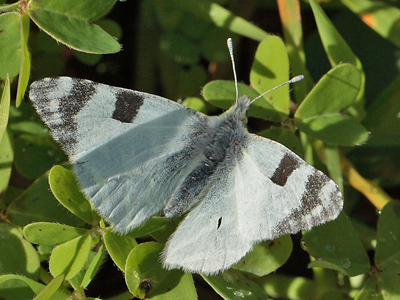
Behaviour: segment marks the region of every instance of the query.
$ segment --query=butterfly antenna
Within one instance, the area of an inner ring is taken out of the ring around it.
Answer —
[[[228,48],[232,64],[234,79],[236,95],[236,103],[238,100],[239,96],[238,87],[237,76],[236,71],[234,58],[233,51],[233,43],[231,38],[228,38],[227,43]]]
[[[285,85],[297,82],[302,80],[304,77],[303,75],[299,75],[294,77],[288,81],[277,86],[265,92],[258,96],[249,103],[251,104],[260,98],[269,93]]]

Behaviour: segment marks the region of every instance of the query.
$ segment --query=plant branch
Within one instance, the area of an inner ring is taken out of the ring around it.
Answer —
[[[350,185],[360,192],[365,195],[376,208],[380,210],[392,199],[384,190],[370,180],[363,178],[357,171],[352,163],[345,157],[341,154],[341,164],[342,172],[345,178],[349,181]]]

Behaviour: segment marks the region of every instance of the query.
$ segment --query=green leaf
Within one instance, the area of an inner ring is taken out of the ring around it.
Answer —
[[[339,290],[332,290],[330,291],[326,291],[319,296],[321,297],[318,297],[318,300],[348,300],[349,298],[349,296],[345,293]]]
[[[89,251],[86,262],[82,268],[73,278],[69,279],[69,282],[74,289],[83,289],[87,287],[91,282],[96,275],[102,263],[105,256],[105,247],[103,242],[102,242],[97,238],[91,241],[93,250]]]
[[[70,279],[76,275],[83,267],[88,257],[91,245],[92,240],[90,234],[86,234],[81,236],[59,245],[54,248],[51,255],[49,262],[49,267],[51,274],[55,277],[61,274],[65,274],[65,279]]]
[[[1,299],[32,299],[35,295],[40,293],[44,289],[44,285],[36,281],[21,275],[7,274],[5,275],[0,275],[0,295]]]
[[[128,236],[135,238],[140,237],[146,236],[160,229],[165,226],[169,222],[166,218],[157,216],[154,216],[148,220],[143,224],[139,227],[135,229],[128,233]]]
[[[17,228],[12,226],[4,222],[0,222],[0,255],[1,259],[0,270],[0,274],[11,273],[19,274],[37,280],[39,275],[40,261],[37,253],[33,246],[27,241],[23,237],[21,233]]]
[[[152,237],[159,242],[166,243],[171,234],[175,231],[177,227],[180,223],[182,221],[183,217],[177,217],[167,221],[164,226],[150,233],[151,237]],[[145,227],[142,228],[145,229]]]
[[[54,197],[50,191],[48,181],[48,175],[46,174],[37,179],[34,183],[21,193],[18,197],[14,199],[8,207],[6,213],[9,219],[12,223],[20,226],[24,226],[33,222],[43,222],[41,221],[61,223],[81,227],[85,224],[75,216],[67,211],[64,207],[60,206],[58,201]]]
[[[41,29],[58,41],[63,43],[72,48],[83,52],[100,54],[120,52],[120,44],[110,35],[98,26],[90,22],[92,18],[96,18],[104,12],[98,13],[97,9],[93,10],[92,6],[97,6],[98,1],[86,1],[65,1],[59,1],[49,0],[47,1],[36,1],[31,4],[28,11],[30,17]],[[44,2],[45,6],[42,6],[42,2]],[[76,5],[74,2],[81,3]],[[83,11],[79,9],[83,7]]]
[[[377,274],[377,283],[380,293],[384,300],[397,300],[399,299],[399,295],[400,277],[398,274],[394,274],[389,272],[382,272]]]
[[[340,1],[356,14],[364,21],[364,23],[374,30],[379,34],[386,39],[390,41],[398,47],[400,46],[400,28],[399,24],[400,16],[400,9],[387,3],[383,1],[357,0],[342,0]]]
[[[261,94],[287,81],[289,74],[289,62],[285,46],[282,40],[276,36],[269,36],[262,41],[258,46],[250,74],[250,78],[251,86],[260,94]],[[289,112],[289,86],[286,85],[274,91],[265,95],[262,100],[258,99],[255,103],[260,101],[259,106],[263,107],[266,101],[273,106],[277,111],[281,113],[281,120],[286,119]]]
[[[92,225],[96,225],[99,221],[100,217],[93,211],[90,203],[82,193],[79,188],[77,184],[77,180],[76,176],[73,172],[69,171],[61,166],[55,166],[50,170],[49,177],[49,182],[51,190],[59,202],[74,214],[86,222]]]
[[[314,299],[309,296],[312,295],[316,295],[320,292],[318,290],[319,286],[313,281],[309,279],[302,277],[294,277],[277,274],[270,274],[270,275],[252,279],[270,296],[276,299]]]
[[[114,37],[118,39],[120,39],[122,35],[122,29],[120,25],[115,21],[110,19],[102,19],[100,20],[95,23],[104,29],[104,30]],[[81,62],[84,64],[88,65],[93,66],[99,63],[103,56],[98,54],[93,54],[77,51],[73,51],[74,56]]]
[[[285,263],[288,259],[292,251],[292,241],[290,235],[286,235],[272,241],[267,241],[256,245],[251,252],[241,259],[239,263],[235,264],[232,268],[236,270],[242,271],[250,274],[261,277],[273,272]]]
[[[50,282],[33,300],[47,300],[51,298],[57,291],[63,282],[64,278],[64,275],[60,274],[60,275],[52,279]]]
[[[154,0],[153,4],[157,19],[159,24],[164,31],[172,31],[179,27],[181,19],[182,19],[185,13],[181,10],[176,8],[176,7],[172,1]],[[181,30],[184,30],[183,25]],[[191,16],[191,21],[193,20]]]
[[[261,41],[269,35],[266,32],[240,17],[236,16],[228,10],[216,3],[211,2],[207,0],[200,1],[192,0],[178,0],[173,2],[175,3],[177,9],[183,10],[192,14],[202,20],[209,23],[214,23],[216,26],[224,28],[234,33],[236,33],[255,40]]]
[[[326,53],[332,66],[337,66],[343,63],[350,63],[355,66],[361,73],[361,83],[358,95],[354,102],[353,106],[348,109],[352,109],[352,115],[359,120],[363,119],[365,116],[364,104],[365,76],[361,62],[333,25],[332,23],[319,5],[315,0],[310,0],[311,7],[313,11],[316,21],[320,37]]]
[[[360,89],[361,80],[360,71],[351,64],[342,64],[333,68],[319,80],[319,81],[296,111],[296,118],[303,119],[318,116],[325,114],[332,114],[343,111],[353,103]]]
[[[187,97],[182,103],[182,105],[192,109],[203,113],[206,114],[208,110],[207,107],[206,103],[200,98],[198,97]]]
[[[125,275],[126,283],[129,290],[133,295],[139,298],[143,298],[147,295],[149,291],[145,289],[143,289],[141,285],[144,280],[153,290],[153,281],[159,284],[164,281],[168,274],[167,270],[163,269],[159,261],[160,254],[163,249],[163,244],[152,242],[147,243],[143,243],[134,248],[130,253],[126,262]]]
[[[228,38],[232,37],[232,33],[223,29],[209,25],[209,27],[206,27],[203,36],[199,38],[200,42],[201,55],[208,61],[217,63],[221,63],[228,62],[230,58],[229,57],[229,53],[227,50],[227,44],[226,42]],[[204,82],[207,82],[207,78],[206,78]],[[201,29],[199,25],[197,28]],[[187,26],[186,24],[183,26]]]
[[[85,269],[84,268],[87,263],[90,259],[91,250],[90,252],[89,250],[89,254],[86,262],[85,263],[84,267],[74,276],[68,280],[68,282],[74,290],[76,290],[80,289],[81,284],[85,273]]]
[[[9,204],[4,201],[8,201],[4,197],[9,186],[9,182],[11,174],[14,155],[12,143],[12,134],[10,134],[10,130],[7,130],[4,135],[2,141],[0,145],[0,166],[1,164],[0,173],[0,209],[6,209],[7,205]]]
[[[355,55],[349,46],[336,29],[331,22],[318,3],[314,0],[309,0],[317,25],[320,36],[326,53],[332,66],[336,66],[342,64],[343,62],[352,64],[360,69],[361,69],[361,64],[359,60]]]
[[[233,81],[225,80],[215,80],[206,84],[203,88],[202,93],[205,100],[216,106],[225,110],[229,109],[235,102],[235,86]],[[243,95],[247,95],[251,98],[255,98],[259,95],[256,91],[247,85],[238,82],[239,96]]]
[[[0,275],[0,295],[1,299],[32,299],[34,295],[39,295],[46,287],[42,284],[38,282],[24,276],[18,275],[9,274],[5,275]],[[52,300],[66,300],[71,299],[69,295],[58,290],[57,289],[50,299]],[[61,279],[57,278],[52,285],[52,290],[55,284],[56,286]],[[48,299],[50,298],[38,298],[41,299]],[[45,296],[48,295],[48,291]]]
[[[34,179],[40,176],[51,168],[55,164],[63,162],[67,159],[64,153],[56,142],[49,136],[42,136],[23,134],[16,138],[15,143],[15,167],[22,175],[30,179]]]
[[[226,110],[230,108],[235,102],[235,87],[233,81],[219,80],[215,80],[205,85],[202,92],[205,99],[212,104],[218,107]],[[248,112],[249,116],[255,117],[276,122],[280,122],[282,118],[281,114],[268,102],[262,97],[251,105]],[[260,95],[252,88],[247,85],[238,82],[239,95],[247,95],[251,99],[255,98]]]
[[[240,300],[243,299],[269,299],[263,290],[255,283],[240,273],[233,270],[229,270],[224,273],[212,276],[202,276],[207,283],[222,297],[225,299],[235,300],[234,299]]]
[[[197,63],[200,52],[197,45],[183,35],[181,34],[168,32],[160,36],[160,49],[169,57],[173,60],[180,64],[185,65],[194,65]]]
[[[146,297],[153,299],[161,300],[174,299],[197,299],[196,293],[192,277],[190,273],[184,273],[178,270],[173,270],[169,271],[164,269],[160,262],[160,253],[165,245],[155,242],[141,243],[132,250],[127,259],[125,272],[126,276],[126,283],[131,293],[140,299]]]
[[[158,300],[168,300],[172,299],[191,300],[196,300],[198,299],[196,291],[193,280],[192,274],[188,273],[184,273],[177,270],[172,270],[168,276],[168,279],[163,282],[155,289],[150,289],[149,296],[150,294],[151,299]]]
[[[33,60],[34,68],[31,70],[32,74],[31,76],[36,79],[40,78],[49,77],[59,76],[65,72],[68,61],[65,56],[65,46],[52,38],[43,31],[32,33],[32,38],[30,42],[29,47],[33,52]],[[94,56],[101,58],[101,55],[97,55],[84,53],[84,54]],[[72,50],[74,56],[77,51]]]
[[[354,219],[353,218],[352,223],[364,247],[367,251],[370,251],[375,250],[376,246],[376,229],[368,225],[361,220]]]
[[[375,255],[375,263],[379,270],[384,271],[392,272],[396,274],[400,274],[400,201],[394,200],[385,205],[385,206],[381,212],[378,223],[376,252]]]
[[[21,105],[18,109],[13,106],[10,107],[10,115],[9,126],[12,130],[15,135],[26,134],[36,135],[43,136],[47,136],[50,138],[49,130],[40,119],[32,105]]]
[[[341,167],[340,155],[338,147],[333,145],[328,144],[323,146],[325,161],[330,176],[335,182],[338,185],[341,192],[344,193],[343,180],[342,172]]]
[[[52,251],[54,247],[52,246],[42,245],[38,245],[38,250],[39,254],[40,254],[47,260],[49,259]]]
[[[19,107],[25,94],[28,84],[30,75],[31,63],[30,54],[28,50],[28,40],[29,36],[30,20],[27,15],[21,14],[19,22],[20,22],[20,38],[21,42],[20,43],[21,47],[20,51],[21,55],[21,59],[19,75],[18,80],[18,86],[16,98],[16,107]]]
[[[321,267],[336,270],[348,276],[355,276],[369,271],[370,266],[369,259],[365,250],[350,221],[343,212],[336,220],[315,228],[307,232],[303,232],[303,244],[308,252],[316,259],[309,264],[309,267]]]
[[[365,128],[358,121],[351,117],[339,112],[329,115],[327,114],[319,116],[308,118],[298,123],[299,129],[312,137],[332,144],[348,146],[363,144],[368,138],[369,134]]]
[[[83,289],[87,288],[87,287],[91,282],[96,275],[103,261],[105,254],[105,247],[103,243],[101,243],[99,248],[94,256],[89,259],[89,263],[81,283],[80,287]]]
[[[10,80],[8,75],[7,74],[6,80],[4,84],[3,92],[1,97],[0,108],[0,144],[3,139],[4,135],[6,131],[9,117],[10,97]]]
[[[33,0],[29,3],[33,9],[38,9],[50,11],[56,13],[66,14],[73,17],[91,20],[94,21],[100,18],[112,9],[117,0],[87,0],[83,1],[79,0]]]
[[[1,34],[0,43],[0,66],[1,64],[0,73],[0,79],[5,80],[8,74],[11,79],[17,76],[20,70],[20,63],[21,59],[20,46],[19,18],[19,13],[5,13],[0,15],[0,30]]]
[[[24,227],[23,232],[26,239],[33,244],[53,246],[61,244],[70,240],[89,233],[88,229],[74,227],[66,225],[53,223],[43,222],[36,222],[28,225]]]
[[[138,245],[135,238],[125,235],[118,234],[113,232],[111,228],[106,228],[105,234],[103,236],[104,242],[108,252],[110,256],[114,262],[120,269],[124,271],[127,258],[130,252],[134,247]]]
[[[299,104],[304,98],[313,85],[313,81],[311,76],[306,68],[306,60],[303,43],[303,32],[302,27],[303,27],[301,15],[302,14],[299,1],[295,0],[291,0],[287,1],[278,1],[279,12],[287,51],[290,63],[291,76],[304,75],[304,80],[293,85],[293,94],[295,102]]]
[[[367,112],[367,116],[363,123],[371,132],[371,138],[368,142],[368,145],[380,147],[383,146],[400,146],[400,120],[399,116],[400,106],[400,101],[397,100],[400,98],[400,76],[396,76],[398,77],[386,87],[384,91],[380,94],[368,108]],[[383,169],[387,171],[387,168],[381,168]]]
[[[208,75],[205,69],[197,64],[188,69],[184,68],[181,69],[181,72],[178,73],[177,80],[177,85],[176,94],[181,98],[188,95],[199,95],[201,91],[201,86],[203,86],[207,80]]]
[[[364,127],[353,118],[345,114],[344,110],[354,103],[360,89],[361,81],[360,73],[353,65],[347,64],[342,64],[332,69],[324,76],[321,79],[300,105],[295,115],[295,119],[299,129],[312,137],[334,144],[349,145],[353,145],[362,143],[366,141],[368,137],[368,133]]]
[[[367,281],[364,284],[361,289],[357,294],[357,296],[353,299],[356,300],[380,300],[382,299],[379,294],[377,288],[376,283],[373,279],[372,277],[368,277]]]
[[[262,131],[258,133],[258,135],[271,139],[280,143],[284,145],[291,150],[301,157],[303,157],[303,149],[298,137],[292,132],[284,128],[280,127],[270,127],[270,128]]]

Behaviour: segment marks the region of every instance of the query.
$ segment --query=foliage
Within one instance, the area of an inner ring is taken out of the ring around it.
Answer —
[[[113,0],[32,0],[0,5],[0,79],[4,81],[0,107],[0,299],[90,299],[91,290],[107,254],[124,276],[127,289],[103,298],[112,299],[129,299],[133,296],[149,299],[196,299],[201,282],[206,283],[225,299],[400,299],[400,203],[385,193],[382,188],[398,187],[400,183],[400,167],[399,70],[395,55],[400,45],[400,4],[396,1],[340,0],[323,7],[314,0],[300,3],[296,0],[278,0],[276,6],[267,1],[230,1],[188,0],[164,1],[160,0],[136,1],[135,42],[126,41],[124,63],[108,60],[119,55],[104,55],[120,51],[121,26],[116,21],[104,18],[112,8],[122,7],[124,15],[134,18],[123,8],[129,4]],[[225,42],[230,35],[238,45],[245,43],[242,36],[259,42],[249,76],[250,85],[239,83],[239,92],[252,98],[298,74],[304,74],[306,79],[289,87],[285,86],[257,100],[249,111],[249,126],[252,131],[283,143],[315,166],[324,170],[337,182],[345,196],[345,210],[337,220],[303,233],[301,244],[310,257],[311,278],[305,269],[300,275],[282,271],[279,267],[296,263],[288,258],[294,256],[291,236],[258,244],[250,253],[228,271],[214,276],[201,276],[162,268],[159,259],[163,246],[180,220],[167,221],[161,217],[153,217],[146,224],[124,236],[116,234],[96,213],[80,191],[74,173],[64,164],[66,156],[52,139],[28,102],[23,100],[31,74],[37,78],[65,73],[72,75],[89,68],[93,77],[116,77],[133,54],[127,51],[133,45],[137,64],[129,77],[127,84],[141,90],[155,93],[158,86],[171,99],[186,97],[183,104],[206,113],[215,113],[217,108],[228,109],[236,97],[232,80],[216,80],[205,84],[209,78],[221,78],[230,61]],[[265,9],[279,12],[284,40],[268,34],[249,20]],[[301,13],[315,18],[317,31],[307,37],[304,50]],[[84,63],[79,71],[71,71],[71,61]],[[366,210],[380,209],[379,216],[364,216]],[[10,102],[12,89],[16,89],[15,104]],[[199,86],[204,86],[202,91],[205,101],[199,97]],[[32,21],[40,30],[30,26]],[[99,284],[107,285],[107,279]],[[320,79],[314,84],[313,77]]]

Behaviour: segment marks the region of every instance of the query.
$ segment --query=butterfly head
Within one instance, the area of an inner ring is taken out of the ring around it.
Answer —
[[[242,123],[247,123],[247,112],[249,108],[251,103],[251,99],[246,95],[241,95],[237,100],[233,106],[227,111],[227,114],[232,115],[239,121],[244,122]]]
[[[231,38],[227,39],[227,44],[231,60],[234,78],[235,89],[236,95],[236,102],[229,111],[233,114],[236,115],[245,121],[247,111],[251,104],[265,95],[285,85],[293,83],[304,79],[304,75],[299,75],[294,77],[288,81],[285,82],[269,90],[264,92],[252,100],[246,95],[240,96],[239,98],[238,84],[234,58],[233,53],[233,43]]]

